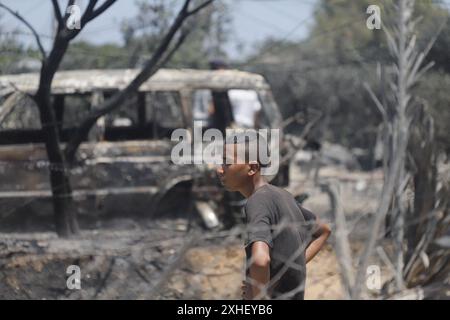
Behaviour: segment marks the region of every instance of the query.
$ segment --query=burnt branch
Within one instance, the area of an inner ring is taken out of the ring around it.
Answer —
[[[198,12],[212,3],[215,0],[209,0],[207,1],[206,1],[197,7],[191,10],[187,11],[187,14],[188,16],[196,14]],[[188,0],[187,2],[189,2]]]
[[[190,12],[188,9],[190,0],[186,0],[182,8],[177,15],[169,30],[150,59],[145,65],[138,75],[130,82],[126,88],[118,92],[107,100],[88,116],[78,128],[73,137],[68,143],[65,150],[65,154],[68,160],[73,160],[76,152],[79,146],[87,136],[92,126],[96,123],[97,119],[119,107],[123,101],[133,93],[137,91],[140,86],[157,71],[162,61],[164,63],[175,52],[185,39],[186,35],[181,35],[178,43],[174,46],[174,50],[167,55],[165,54],[169,48],[172,41],[177,33],[181,28],[185,20],[191,15],[197,12],[215,0],[209,0]]]
[[[94,11],[94,8],[97,2],[97,0],[92,0],[89,5],[93,4],[91,9],[89,12],[88,10],[90,6],[88,6],[87,11],[86,9],[85,15],[87,19],[87,22],[92,20],[96,18],[96,17],[100,15],[110,7],[117,1],[115,0],[108,0],[106,1],[100,6],[96,9]]]
[[[104,2],[96,9],[95,8],[99,0],[90,0],[87,7],[84,12],[81,18],[80,23],[80,29],[76,29],[70,30],[65,28],[64,24],[59,26],[58,30],[64,30],[64,33],[61,34],[61,37],[67,41],[71,40],[77,36],[85,26],[88,23],[96,18],[103,13],[113,5],[117,0],[107,0]],[[64,19],[64,23],[68,20],[67,9],[66,10],[66,15]],[[69,1],[67,8],[75,2],[73,1]]]
[[[57,0],[52,0],[52,3],[55,14],[55,16],[58,22],[58,27],[62,25],[63,23],[63,19],[59,5]]]
[[[17,12],[13,10],[7,6],[1,3],[0,2],[0,7],[4,9],[14,16],[23,23],[24,23],[27,28],[31,31],[37,43],[40,53],[41,51],[42,59],[45,60],[46,58],[46,53],[41,42],[40,37],[32,25],[24,18]]]
[[[168,53],[164,57],[159,65],[159,67],[163,67],[171,58],[175,52],[179,49],[186,39],[190,32],[190,30],[185,30],[185,31],[181,33],[181,34],[178,38],[176,43]]]

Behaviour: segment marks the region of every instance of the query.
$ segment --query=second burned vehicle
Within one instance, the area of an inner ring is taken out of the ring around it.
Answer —
[[[161,69],[139,88],[138,92],[117,110],[99,119],[90,132],[87,141],[81,144],[74,163],[70,170],[70,179],[79,217],[94,217],[136,214],[156,216],[175,211],[198,212],[206,226],[232,225],[236,220],[244,203],[239,196],[223,191],[215,174],[214,167],[206,164],[178,165],[171,161],[171,150],[177,142],[171,140],[172,132],[181,127],[192,132],[194,123],[202,123],[203,129],[214,128],[224,133],[227,128],[280,128],[282,124],[281,114],[272,96],[270,88],[261,75],[234,70],[175,70]],[[14,204],[21,204],[12,212],[3,208],[11,221],[26,221],[32,217],[33,213],[52,212],[50,200],[51,194],[44,139],[40,126],[37,107],[29,101],[14,102],[19,93],[34,93],[38,83],[38,73],[0,76],[0,86],[3,103],[0,125],[0,199],[9,208],[15,208]],[[67,141],[85,114],[134,78],[138,70],[83,70],[58,72],[52,84],[52,97],[63,143]],[[282,161],[277,174],[271,182],[283,186],[288,184],[289,161]],[[285,137],[281,134],[281,154],[285,153]]]

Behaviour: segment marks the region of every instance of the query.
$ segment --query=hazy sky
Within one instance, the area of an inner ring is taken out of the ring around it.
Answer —
[[[237,48],[238,44],[242,44],[244,52],[248,53],[257,42],[267,37],[277,37],[291,40],[298,39],[305,36],[312,21],[312,13],[316,0],[220,0],[229,3],[233,22],[231,35],[227,50],[232,57],[237,57],[238,53]],[[134,0],[120,0],[107,11],[88,25],[77,38],[90,41],[97,44],[111,42],[121,43],[120,23],[123,19],[135,16],[137,11]],[[4,4],[16,10],[28,20],[40,34],[51,35],[51,22],[53,18],[53,12],[50,0],[0,0]],[[2,14],[1,24],[6,30],[18,29],[24,32],[29,33],[22,23],[1,9]],[[21,40],[28,44],[35,45],[32,36],[22,35]],[[51,45],[51,39],[43,37],[43,41],[46,48]],[[66,1],[61,1],[61,7],[65,7]],[[82,0],[78,2],[82,5],[87,2]]]

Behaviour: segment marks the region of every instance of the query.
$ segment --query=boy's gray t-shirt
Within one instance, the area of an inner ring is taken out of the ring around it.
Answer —
[[[268,292],[271,299],[304,299],[304,291],[306,276],[305,249],[312,239],[312,235],[317,227],[315,215],[299,205],[293,196],[287,190],[268,184],[259,188],[248,198],[245,208],[247,227],[247,238],[245,244],[247,263],[247,276],[249,276],[249,261],[251,257],[251,244],[256,241],[264,241],[270,246],[270,280],[268,288]]]

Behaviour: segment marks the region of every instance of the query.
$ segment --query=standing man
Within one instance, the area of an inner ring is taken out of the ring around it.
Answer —
[[[314,214],[300,206],[289,192],[268,183],[261,174],[261,168],[269,164],[259,161],[259,147],[267,148],[267,143],[261,135],[251,136],[241,133],[226,139],[224,150],[224,157],[222,166],[216,170],[223,185],[230,191],[238,191],[248,199],[245,208],[247,227],[247,236],[245,247],[247,261],[246,280],[243,285],[243,299],[304,299],[306,272],[306,264],[318,253],[325,243],[331,232],[329,226],[318,221]],[[250,148],[257,148],[257,159],[249,159]],[[239,148],[246,152],[238,152]]]

